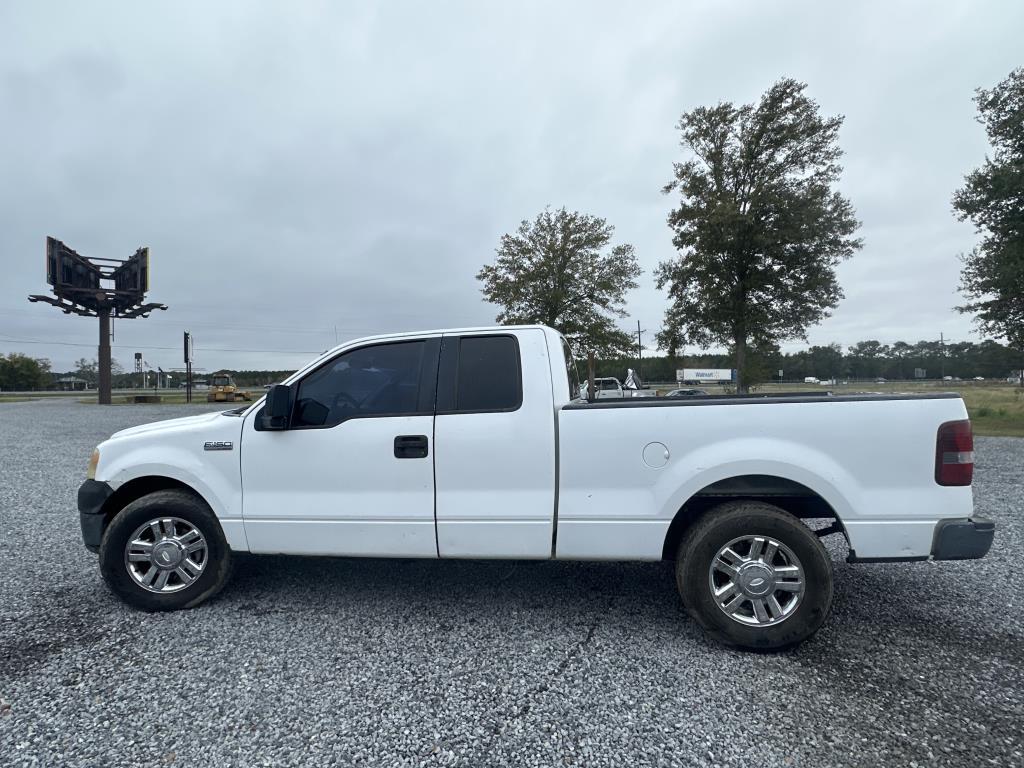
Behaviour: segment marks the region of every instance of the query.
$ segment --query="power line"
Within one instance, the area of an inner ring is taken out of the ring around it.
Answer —
[[[226,348],[217,348],[197,347],[196,350],[207,352],[289,354],[320,354],[323,350],[316,352],[295,349],[285,350]],[[28,339],[17,339],[4,336],[0,336],[0,340],[11,343],[51,345],[94,348],[98,345],[81,342],[48,341]],[[180,346],[127,345],[111,345],[115,348],[138,350],[181,350]]]
[[[331,325],[320,328],[306,328],[302,329],[293,327],[258,325],[240,325],[215,323],[193,322],[189,321],[184,324],[190,327],[197,327],[208,328],[230,332],[236,331],[245,332],[257,330],[274,332],[286,334],[300,334],[324,336],[330,336],[335,333],[335,326]],[[378,328],[363,327],[359,328],[354,327],[348,328],[337,326],[337,333],[369,334],[379,332]],[[17,312],[0,310],[0,314],[26,316],[24,312]],[[166,318],[164,323],[153,323],[154,327],[165,328],[167,324]]]

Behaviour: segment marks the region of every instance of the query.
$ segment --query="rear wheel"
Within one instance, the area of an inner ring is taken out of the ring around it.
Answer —
[[[831,562],[819,538],[796,517],[773,505],[752,501],[729,502],[707,512],[685,535],[677,555],[677,584],[686,609],[712,638],[728,646],[761,651],[780,650],[794,645],[813,635],[825,620],[831,607],[833,590]]]
[[[99,555],[102,576],[112,591],[132,606],[147,611],[165,611],[194,607],[217,593],[227,581],[231,567],[231,553],[216,517],[206,504],[189,492],[174,490],[165,490],[152,493],[135,500],[118,513],[104,532]]]

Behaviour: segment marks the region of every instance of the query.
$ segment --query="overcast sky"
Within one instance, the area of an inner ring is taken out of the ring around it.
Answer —
[[[44,239],[53,234],[84,255],[123,258],[147,244],[153,259],[150,299],[171,307],[149,319],[116,322],[114,356],[127,367],[136,349],[154,366],[179,367],[181,330],[194,331],[198,367],[290,368],[339,341],[370,333],[492,323],[496,311],[481,300],[475,273],[493,257],[500,236],[550,204],[606,217],[616,228],[616,242],[632,242],[645,271],[623,324],[656,332],[667,300],[653,287],[653,267],[674,254],[665,218],[674,201],[660,193],[681,153],[675,125],[682,111],[721,100],[750,103],[782,75],[802,79],[825,114],[845,114],[843,190],[863,223],[864,249],[839,269],[846,297],[830,319],[810,331],[811,343],[973,338],[969,319],[956,314],[959,253],[971,249],[976,234],[951,216],[950,199],[965,173],[983,161],[987,145],[972,102],[974,88],[993,85],[1024,62],[1024,2],[823,3],[809,2],[520,3],[149,3],[9,2],[0,9],[0,350],[49,357],[58,371],[95,354],[97,322],[26,301],[27,294],[45,292]]]

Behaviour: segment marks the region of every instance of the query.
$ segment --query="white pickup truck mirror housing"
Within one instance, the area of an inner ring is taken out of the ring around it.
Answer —
[[[289,426],[291,406],[291,387],[283,384],[277,384],[270,387],[267,393],[261,421],[262,430],[285,430]]]

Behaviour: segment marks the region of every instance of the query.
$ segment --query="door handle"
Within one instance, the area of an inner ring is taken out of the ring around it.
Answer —
[[[407,459],[424,458],[428,456],[428,438],[424,435],[405,435],[401,436],[396,436],[394,440],[394,457],[401,459]]]

